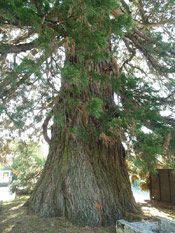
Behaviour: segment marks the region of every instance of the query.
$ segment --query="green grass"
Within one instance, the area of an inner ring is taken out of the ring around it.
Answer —
[[[27,210],[24,204],[27,201],[28,197],[22,197],[15,200],[3,203],[3,210],[1,214],[0,215],[0,233],[115,233],[115,227],[98,227],[94,228],[90,227],[81,227],[81,228],[74,225],[63,217],[57,218],[59,217],[49,218],[42,218],[36,215],[29,215],[27,214]]]
[[[3,206],[4,206],[12,204],[20,203],[25,202],[28,200],[29,196],[21,196],[23,197],[18,197],[17,199],[10,201],[3,202]]]

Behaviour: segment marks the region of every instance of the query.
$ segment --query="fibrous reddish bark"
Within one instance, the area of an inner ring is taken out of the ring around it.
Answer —
[[[79,94],[73,91],[69,84],[63,79],[61,93],[72,98],[79,98],[83,99],[83,105],[82,102],[74,108],[71,105],[65,104],[66,99],[62,98],[54,111],[54,123],[52,129],[52,136],[50,144],[50,150],[46,164],[40,180],[37,185],[28,202],[29,209],[43,216],[64,216],[73,222],[79,225],[103,225],[115,223],[116,219],[122,218],[128,212],[137,212],[138,210],[133,197],[129,179],[125,162],[125,152],[120,137],[107,136],[103,131],[103,126],[101,126],[99,120],[85,111],[85,106],[90,96],[102,97],[105,94],[106,102],[103,107],[105,112],[110,111],[111,107],[115,105],[113,95],[112,87],[110,82],[103,83],[94,81],[92,78],[89,84],[84,91]],[[105,61],[99,64],[94,64],[89,65],[89,71],[94,70],[100,74],[108,74],[112,78],[115,73],[111,60]],[[74,127],[80,127],[88,133],[88,137],[85,139],[74,134],[71,130]],[[61,126],[58,120],[60,113],[64,116],[65,124]],[[97,129],[102,132],[96,135],[92,128]]]
[[[58,143],[58,137],[55,141],[53,138],[49,156],[44,170],[41,179],[31,197],[29,201],[30,208],[42,216],[65,216],[76,224],[83,225],[93,225],[112,224],[118,219],[123,217],[127,211],[133,212],[133,208],[136,208],[132,194],[129,180],[123,156],[123,148],[120,143],[112,145],[109,143],[108,145],[104,143],[102,139],[97,142],[89,142],[87,145],[74,140],[67,135],[62,135],[59,145]]]

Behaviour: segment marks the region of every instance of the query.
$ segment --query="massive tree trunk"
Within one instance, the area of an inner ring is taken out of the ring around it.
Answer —
[[[37,185],[28,202],[29,209],[42,216],[64,216],[76,224],[81,225],[103,225],[115,223],[116,219],[122,218],[128,212],[137,212],[138,210],[133,197],[129,179],[125,162],[125,151],[122,145],[120,135],[106,135],[104,131],[105,126],[101,124],[99,119],[87,112],[87,104],[92,96],[105,99],[103,106],[103,111],[108,114],[115,105],[114,100],[114,94],[110,80],[102,81],[95,81],[89,75],[89,84],[80,92],[76,91],[76,84],[70,83],[63,77],[59,103],[54,111],[54,123],[52,129],[52,136],[50,144],[50,150],[46,164],[40,180]],[[116,77],[111,58],[110,60],[97,63],[93,62],[87,66],[90,74],[92,70],[101,75],[108,74],[109,78]],[[69,56],[69,62],[73,65],[77,63],[77,58]],[[62,117],[62,123],[59,122]],[[70,102],[75,99],[74,103]]]

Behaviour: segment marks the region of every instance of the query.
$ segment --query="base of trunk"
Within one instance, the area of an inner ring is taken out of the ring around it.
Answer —
[[[69,140],[60,146],[56,147],[54,142],[51,146],[49,155],[42,176],[28,202],[29,210],[39,214],[41,216],[64,216],[77,225],[86,225],[93,226],[113,224],[119,219],[123,217],[127,212],[138,213],[138,209],[133,197],[121,147],[121,143],[117,146],[105,145],[101,142],[94,145],[92,144],[88,146],[75,142]]]

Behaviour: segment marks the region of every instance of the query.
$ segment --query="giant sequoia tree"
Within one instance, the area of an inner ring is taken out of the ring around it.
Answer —
[[[120,218],[128,212],[138,212],[131,190],[125,160],[128,156],[122,143],[128,143],[128,150],[135,160],[135,166],[143,167],[144,171],[153,170],[159,155],[171,161],[173,157],[173,127],[174,121],[172,117],[161,115],[161,111],[167,109],[172,112],[175,93],[175,82],[173,75],[175,68],[175,51],[174,36],[175,10],[174,1],[148,0],[135,0],[131,1],[115,0],[0,0],[0,50],[1,60],[0,101],[1,127],[11,132],[11,136],[15,137],[14,131],[19,132],[22,137],[25,130],[29,134],[38,135],[40,123],[43,123],[43,129],[44,137],[49,144],[49,155],[41,177],[27,204],[30,210],[43,216],[64,216],[76,223],[82,225],[97,225],[114,223],[116,219]],[[1,150],[8,149],[6,142],[11,139],[4,133],[1,138],[2,144]],[[47,127],[51,125],[51,139],[47,133]],[[144,127],[150,131],[145,134]]]

